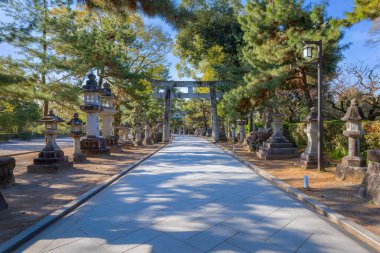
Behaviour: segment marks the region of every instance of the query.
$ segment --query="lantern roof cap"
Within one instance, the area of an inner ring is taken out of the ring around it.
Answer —
[[[110,89],[110,84],[107,82],[106,81],[103,85],[103,87],[101,89],[101,95],[104,97],[110,97],[114,98],[115,96],[112,92],[111,87]]]
[[[91,92],[92,91],[100,91],[101,87],[98,84],[96,80],[96,76],[92,73],[91,72],[88,76],[88,80],[87,80],[85,85],[82,86],[82,90],[85,91]]]
[[[346,121],[361,121],[364,117],[363,113],[361,109],[358,105],[357,99],[353,98],[351,101],[350,107],[348,108],[346,114],[341,119],[341,120]]]
[[[306,122],[317,121],[318,119],[318,114],[317,109],[316,107],[312,107],[310,110],[310,112],[308,116],[305,116],[307,117],[303,120]]]
[[[59,117],[55,115],[53,110],[50,110],[48,115],[46,115],[42,118],[39,120],[38,121],[38,122],[43,123],[55,123],[53,122],[57,123],[64,122],[64,120]]]
[[[79,114],[78,113],[74,113],[73,117],[68,123],[67,121],[67,125],[84,125],[87,123],[83,121],[79,118]]]

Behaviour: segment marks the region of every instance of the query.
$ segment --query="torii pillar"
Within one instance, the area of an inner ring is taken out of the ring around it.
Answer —
[[[170,139],[170,129],[171,111],[171,88],[169,87],[165,89],[165,101],[164,115],[163,134],[163,140],[161,140],[165,143],[168,143]]]
[[[217,112],[216,97],[216,90],[214,85],[210,84],[210,101],[212,117],[212,137],[214,142],[218,142],[219,141],[219,137],[218,120]]]

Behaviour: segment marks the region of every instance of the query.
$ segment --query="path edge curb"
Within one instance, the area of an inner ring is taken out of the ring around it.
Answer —
[[[18,234],[3,243],[0,244],[0,253],[6,253],[11,252],[16,249],[35,236],[47,228],[51,225],[70,213],[93,197],[97,194],[105,189],[119,179],[130,172],[136,167],[158,152],[165,147],[171,143],[165,143],[152,153],[142,158],[136,162],[129,165],[123,170],[109,178],[105,181],[86,192],[59,209],[50,214]]]
[[[373,248],[374,249],[380,252],[380,237],[369,231],[360,225],[350,220],[346,217],[340,214],[316,200],[293,187],[250,162],[246,161],[239,157],[233,152],[215,143],[211,142],[213,144],[217,147],[243,164],[252,170],[257,174],[265,179],[269,181],[282,190],[288,193],[300,201],[304,203],[318,213],[323,216],[327,218],[328,220],[344,230],[357,239]]]

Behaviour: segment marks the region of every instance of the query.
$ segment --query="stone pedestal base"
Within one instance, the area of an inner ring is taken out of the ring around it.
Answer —
[[[142,141],[135,141],[134,144],[134,146],[143,146],[143,145]]]
[[[7,203],[1,192],[0,193],[0,212],[8,208],[8,204]]]
[[[32,165],[28,165],[27,168],[27,172],[30,173],[58,173],[63,171],[64,170],[73,166],[73,163],[68,161],[68,157],[63,155],[65,153],[61,150],[44,150],[39,153],[39,154],[38,158],[35,158]]]
[[[15,178],[13,172],[14,169],[16,164],[15,161],[15,159],[11,157],[3,157],[5,158],[0,158],[0,188],[5,188],[15,183]]]
[[[318,165],[317,154],[312,154],[302,153],[300,159],[297,161],[296,165],[304,169],[314,169],[318,167]]]
[[[107,147],[117,146],[118,144],[118,138],[115,136],[107,136],[109,137],[105,137]]]
[[[369,162],[367,171],[364,179],[356,194],[358,196],[364,199],[370,200],[374,201],[377,205],[380,205],[380,150],[371,150],[367,151],[367,158]]]
[[[338,164],[336,168],[336,179],[341,180],[347,180],[357,182],[362,182],[366,174],[367,168],[368,167],[359,167],[349,166],[342,164]]]
[[[74,154],[73,157],[73,161],[76,163],[78,163],[86,161],[86,156],[82,154]]]
[[[152,139],[145,140],[147,139],[144,139],[143,144],[146,145],[152,145],[153,144],[151,140]]]
[[[97,137],[88,136],[88,137],[82,140],[80,144],[81,148],[81,152],[88,157],[102,155],[106,155],[110,154],[110,151],[108,147],[107,149],[107,143],[105,139]]]
[[[299,154],[297,152],[296,148],[293,147],[293,144],[284,142],[282,143],[272,143],[264,142],[262,147],[260,147],[258,152],[257,153],[258,157],[265,160],[282,160],[287,159],[298,158]]]

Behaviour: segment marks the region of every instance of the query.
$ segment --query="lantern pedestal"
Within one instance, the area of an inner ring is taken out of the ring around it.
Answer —
[[[285,159],[298,158],[299,156],[295,147],[283,136],[282,131],[282,123],[281,114],[277,112],[273,114],[273,126],[274,130],[273,133],[269,139],[263,143],[263,146],[259,147],[259,151],[257,153],[258,157],[265,160],[280,160]]]
[[[87,157],[91,157],[101,155],[110,155],[110,151],[108,147],[107,149],[107,144],[105,139],[94,136],[87,136],[86,138],[80,141],[80,145],[81,153],[87,156]]]
[[[80,144],[80,136],[73,136],[74,142],[74,148],[73,161],[77,163],[86,161],[86,157],[83,153],[82,155]]]

